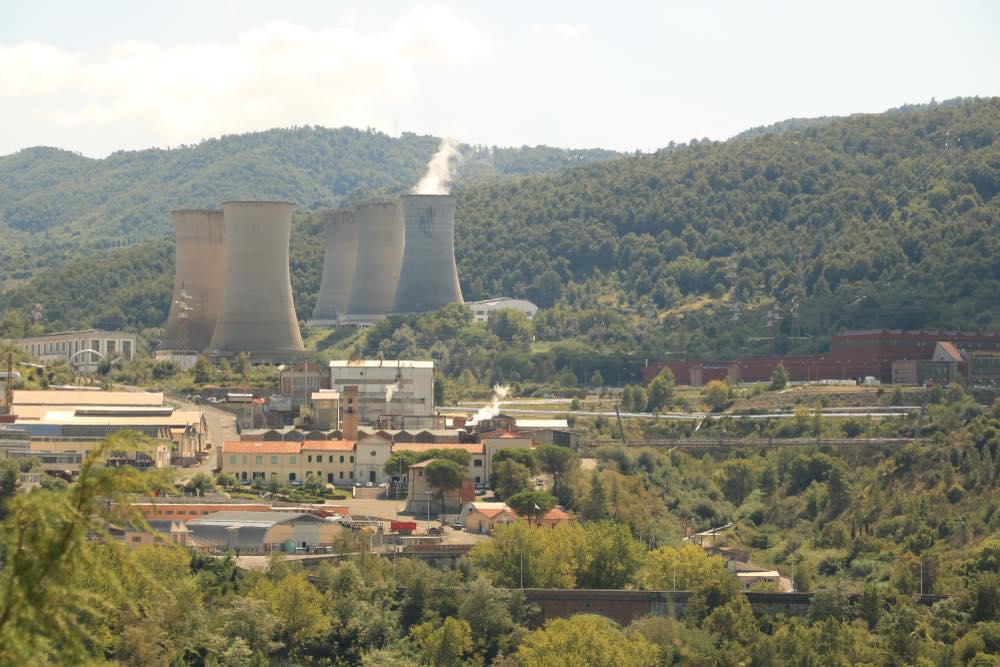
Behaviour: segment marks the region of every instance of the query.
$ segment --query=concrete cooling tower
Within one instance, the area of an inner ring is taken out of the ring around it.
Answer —
[[[438,309],[450,303],[463,303],[454,250],[454,226],[456,210],[456,197],[449,195],[430,195],[410,194],[401,197],[405,232],[405,247],[393,312],[424,312]]]
[[[160,349],[165,350],[200,352],[208,348],[211,342],[221,301],[226,262],[223,211],[198,209],[194,210],[177,210],[172,212],[175,235],[175,279],[170,308]]]
[[[321,285],[310,324],[323,325],[335,324],[339,314],[347,313],[356,264],[358,245],[357,213],[353,208],[325,212],[324,219],[326,245]]]
[[[296,205],[285,202],[242,201],[224,203],[226,247],[226,272],[219,315],[210,347],[225,357],[243,352],[251,353],[251,361],[274,361],[297,356],[303,351],[303,344],[293,304],[289,267],[289,241],[292,213]]]
[[[404,232],[402,208],[398,201],[374,201],[361,204],[356,208],[358,230],[356,267],[350,296],[349,313],[353,315],[378,315],[390,313],[393,309],[404,249]]]

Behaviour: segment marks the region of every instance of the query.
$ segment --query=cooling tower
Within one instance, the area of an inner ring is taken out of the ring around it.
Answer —
[[[285,202],[243,201],[223,203],[226,243],[226,271],[219,315],[210,348],[224,356],[245,352],[250,353],[251,360],[272,361],[295,356],[303,351],[303,344],[294,308],[290,281],[288,248],[292,213],[296,205]]]
[[[405,245],[396,298],[394,312],[420,312],[438,309],[450,303],[464,303],[461,290],[454,253],[454,225],[456,210],[456,197],[448,195],[417,195],[401,196],[405,233]]]
[[[350,296],[356,264],[358,245],[357,215],[355,209],[342,209],[333,211],[327,211],[324,216],[324,223],[326,239],[324,263],[321,285],[310,323],[319,325],[335,323],[339,314],[348,312]]]
[[[218,315],[225,272],[225,240],[223,214],[221,210],[200,210],[177,210],[172,212],[175,235],[175,279],[170,308],[160,349],[204,351],[210,345]],[[187,318],[181,317],[182,310],[186,312]]]
[[[404,246],[404,230],[401,206],[398,201],[375,201],[361,204],[357,208],[357,220],[358,230],[356,266],[349,304],[349,313],[355,315],[379,315],[391,312],[394,305],[397,285],[399,278]]]

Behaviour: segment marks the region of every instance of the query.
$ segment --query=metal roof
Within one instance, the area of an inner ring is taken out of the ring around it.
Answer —
[[[334,360],[329,362],[329,368],[386,368],[391,369],[402,368],[433,369],[434,365],[434,361],[402,360]]]
[[[14,405],[49,405],[72,406],[150,406],[159,407],[163,406],[163,392],[129,392],[95,391],[51,390],[19,390],[14,393],[13,399]]]
[[[187,521],[188,527],[213,525],[218,526],[258,527],[267,529],[277,524],[298,522],[317,523],[322,524],[336,522],[306,513],[294,513],[275,511],[262,512],[252,511],[220,511]]]

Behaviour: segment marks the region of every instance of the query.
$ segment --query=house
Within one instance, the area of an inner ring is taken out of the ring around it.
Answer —
[[[347,440],[307,440],[302,442],[300,460],[303,467],[301,477],[304,481],[312,476],[329,484],[338,485],[352,485],[355,480],[355,443]]]
[[[299,460],[301,453],[301,443],[281,441],[228,441],[223,444],[219,457],[219,464],[223,472],[232,473],[241,481],[252,481],[266,482],[272,480],[284,484],[303,480],[302,470]]]
[[[489,479],[489,473],[485,463],[484,448],[481,443],[443,443],[437,444],[415,443],[398,443],[393,446],[393,452],[408,451],[419,453],[433,450],[452,449],[458,449],[466,451],[471,455],[468,467],[468,476],[473,479],[476,484],[486,484]]]
[[[112,536],[122,541],[124,545],[131,549],[135,549],[145,546],[161,546],[169,544],[184,547],[188,546],[188,530],[183,522],[167,520],[146,520],[146,527],[125,523],[110,525],[108,530]]]
[[[727,524],[698,533],[689,536],[684,539],[705,549],[724,544],[725,538],[724,533],[733,526],[731,522]]]
[[[491,534],[496,527],[513,523],[518,519],[517,515],[503,502],[469,502],[463,506],[458,519],[467,532],[482,534]]]
[[[484,467],[486,474],[485,479],[489,480],[492,476],[495,454],[502,449],[521,449],[530,450],[533,444],[531,437],[504,429],[499,429],[480,435],[480,441],[483,447]]]
[[[301,549],[308,550],[332,545],[345,528],[338,519],[321,518],[308,513],[222,511],[186,522],[191,537],[212,548],[239,553],[269,553],[275,551],[294,552]]]
[[[569,514],[560,507],[554,507],[545,514],[533,522],[540,527],[549,528],[554,528],[559,525],[571,523],[577,519]]]

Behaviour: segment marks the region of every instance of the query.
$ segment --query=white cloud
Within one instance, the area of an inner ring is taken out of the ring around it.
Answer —
[[[586,27],[580,24],[566,24],[561,23],[553,25],[553,31],[561,37],[568,39],[577,39],[583,36],[586,32]]]
[[[417,7],[399,16],[386,32],[362,33],[352,19],[340,27],[318,30],[286,22],[273,22],[251,29],[230,42],[171,45],[142,42],[117,42],[98,54],[66,52],[49,45],[27,42],[0,50],[0,98],[35,98],[39,116],[59,125],[77,128],[135,123],[147,128],[161,141],[168,143],[194,142],[210,135],[291,125],[310,124],[370,126],[391,121],[381,115],[386,106],[408,103],[419,93],[418,66],[461,67],[486,49],[486,38],[475,25],[443,7]]]

